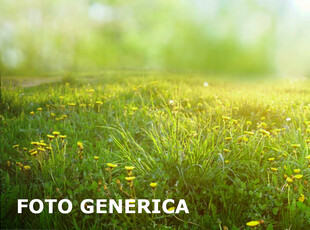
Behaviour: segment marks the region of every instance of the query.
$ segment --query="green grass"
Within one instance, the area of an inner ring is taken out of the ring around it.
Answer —
[[[226,229],[247,229],[246,223],[252,220],[265,220],[257,229],[310,229],[309,158],[310,122],[310,81],[266,80],[262,81],[256,80],[247,81],[209,78],[204,76],[161,73],[116,72],[92,77],[67,78],[60,82],[45,84],[33,87],[21,88],[2,81],[1,96],[1,228],[54,228],[58,229],[141,228],[203,229]],[[38,216],[25,211],[22,215],[17,213],[17,199],[52,198],[58,199],[67,198],[77,205],[84,199],[111,198],[124,200],[131,191],[125,179],[127,173],[124,166],[134,166],[133,174],[137,177],[133,182],[137,198],[153,199],[153,192],[150,183],[157,182],[155,197],[161,199],[186,199],[190,213],[173,215],[161,214],[154,215],[142,214],[97,214],[87,215],[80,212],[78,206],[68,215],[58,213],[48,214],[46,209]],[[39,148],[30,143],[42,140],[53,148],[32,156],[28,151]],[[67,136],[63,142],[59,137],[50,142],[47,135],[57,131]],[[303,176],[300,180],[296,178],[288,185],[286,177],[295,177],[294,169],[300,169]],[[114,163],[118,165],[112,172],[112,183],[106,163]],[[78,147],[77,142],[83,142],[83,151]],[[123,187],[124,193],[119,189],[118,179]],[[303,202],[299,201],[302,193],[306,197]],[[24,169],[25,165],[31,166],[29,170]],[[279,169],[274,173],[270,167]],[[210,84],[204,88],[205,80]],[[102,106],[95,103],[101,100]],[[96,162],[94,156],[100,157]],[[19,148],[13,148],[17,143]]]

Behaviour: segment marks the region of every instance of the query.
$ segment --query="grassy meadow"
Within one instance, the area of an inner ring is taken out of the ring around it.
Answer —
[[[23,87],[10,80],[2,79],[0,113],[1,132],[0,157],[1,179],[1,228],[80,229],[231,229],[310,229],[310,155],[309,151],[310,137],[310,81],[303,79],[272,79],[248,80],[217,78],[200,75],[152,72],[128,72],[122,71],[76,77],[67,75],[58,81]],[[86,215],[79,210],[78,204],[84,199],[124,199],[131,198],[186,199],[190,214],[96,214]],[[21,214],[17,214],[17,199],[28,199],[67,198],[73,202],[74,207],[71,213],[66,215],[56,212],[49,215],[46,207],[41,214],[35,215],[26,210]]]

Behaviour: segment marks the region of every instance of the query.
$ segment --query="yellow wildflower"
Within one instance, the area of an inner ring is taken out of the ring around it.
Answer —
[[[80,150],[83,150],[83,143],[81,142],[77,142],[77,146],[78,146]]]
[[[60,132],[56,131],[54,131],[53,134],[56,138],[58,134],[59,136],[60,134]]]
[[[288,183],[292,183],[293,181],[293,179],[289,177],[286,178],[288,179],[286,179]]]
[[[268,158],[268,161],[274,161],[276,159],[274,158]]]
[[[258,221],[249,221],[251,222],[247,222],[246,225],[250,227],[254,227],[259,225],[261,223]]]
[[[299,169],[294,169],[293,171],[296,173],[300,173],[302,171]]]
[[[274,172],[278,171],[278,168],[275,168],[271,167],[271,170]]]
[[[56,136],[53,135],[47,135],[47,137],[51,140]]]
[[[157,185],[157,183],[153,183],[155,182],[151,183],[150,182],[150,186],[153,188],[155,188]]]
[[[129,171],[133,170],[135,167],[131,166],[125,166],[125,169]]]
[[[99,158],[99,156],[94,156],[94,159],[97,161]]]
[[[129,181],[133,181],[136,177],[125,177],[125,180]]]
[[[296,148],[300,147],[300,144],[291,144],[291,147]]]
[[[303,194],[302,193],[298,200],[301,202],[304,202],[305,198]]]
[[[303,178],[303,175],[302,174],[299,174],[295,175],[296,180],[297,179],[299,179]]]
[[[116,168],[118,166],[116,164],[108,163],[107,162],[107,166],[109,166],[111,168]]]

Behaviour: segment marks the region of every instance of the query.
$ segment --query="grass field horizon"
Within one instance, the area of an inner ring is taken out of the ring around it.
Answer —
[[[216,78],[212,74],[180,73],[157,71],[109,71],[96,74],[91,73],[82,75],[68,74],[47,78],[35,77],[26,79],[29,83],[20,83],[18,77],[1,77],[1,157],[0,161],[1,175],[1,228],[94,229],[149,229],[269,229],[310,229],[309,173],[310,169],[310,78],[231,78],[223,76]],[[154,215],[140,214],[99,214],[85,215],[76,208],[69,214],[65,215],[56,212],[51,216],[45,208],[42,214],[35,215],[29,212],[17,214],[17,199],[61,199],[66,198],[71,200],[75,206],[83,199],[154,199],[185,199],[190,213],[168,215],[163,213]]]

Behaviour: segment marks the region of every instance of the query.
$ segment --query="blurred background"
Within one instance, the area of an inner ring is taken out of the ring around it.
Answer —
[[[24,75],[54,73],[65,71],[90,71],[128,69],[133,70],[142,70],[202,71],[209,73],[232,74],[277,74],[283,76],[310,76],[310,0],[138,0],[55,0],[51,1],[33,0],[0,0],[0,66],[2,75]]]

